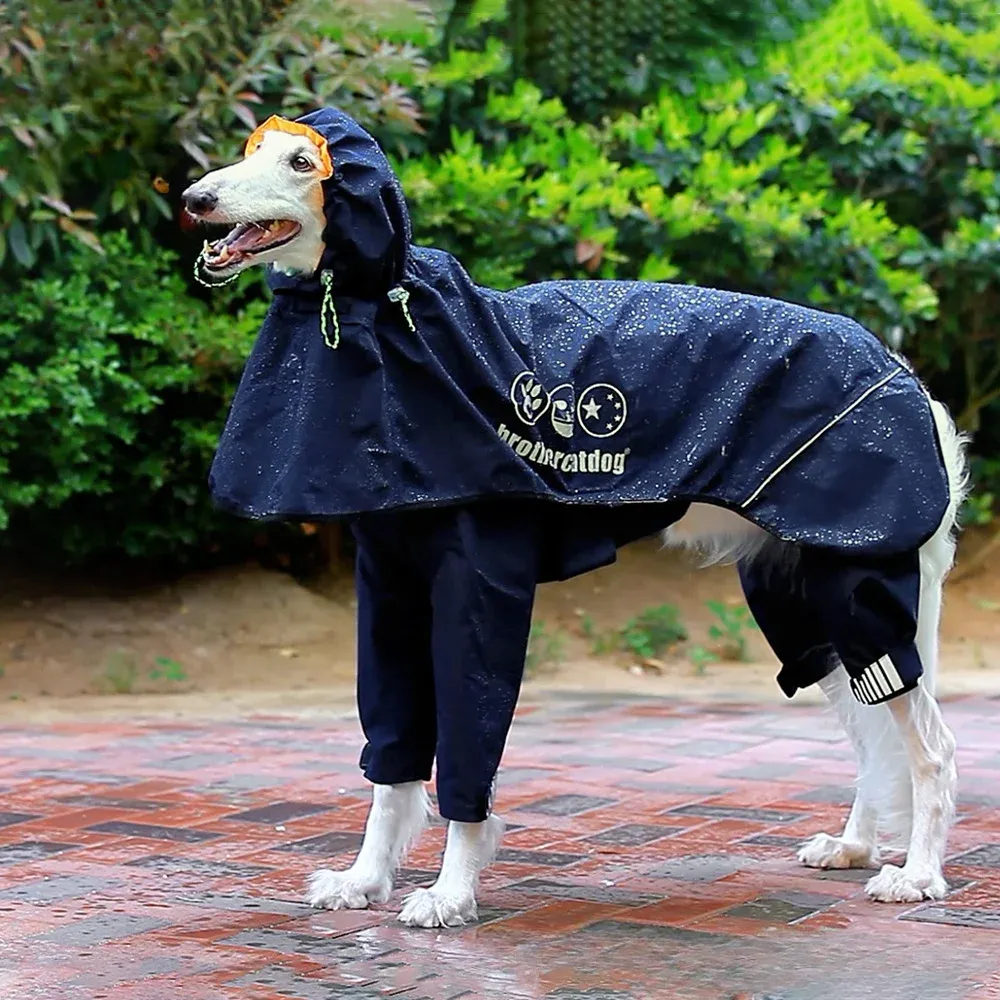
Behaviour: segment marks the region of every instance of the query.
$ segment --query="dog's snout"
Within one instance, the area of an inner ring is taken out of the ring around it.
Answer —
[[[182,195],[182,200],[186,211],[195,216],[207,214],[215,208],[218,202],[218,196],[211,192],[200,192],[189,190]]]

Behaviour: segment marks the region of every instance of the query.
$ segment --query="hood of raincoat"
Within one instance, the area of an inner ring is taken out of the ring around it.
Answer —
[[[606,560],[614,545],[670,524],[695,500],[729,506],[786,540],[847,553],[877,555],[912,550],[935,531],[947,505],[947,484],[926,395],[913,375],[873,334],[843,317],[761,297],[682,285],[610,281],[551,281],[503,292],[476,285],[454,256],[412,244],[409,214],[398,180],[376,141],[345,113],[325,108],[299,119],[327,138],[334,174],[325,182],[326,248],[317,275],[269,277],[276,295],[240,381],[213,465],[210,484],[217,504],[245,517],[317,520],[505,497],[531,498],[556,510],[554,575],[566,575]]]
[[[375,140],[349,116],[334,108],[323,108],[296,120],[309,126],[326,139],[334,172],[323,184],[326,225],[324,233],[325,250],[318,271],[332,273],[335,290],[364,298],[375,298],[397,284],[404,276],[411,239],[410,218],[400,184],[385,155]],[[306,277],[290,277],[271,270],[268,283],[276,290],[297,290],[306,294],[316,291],[318,274]]]

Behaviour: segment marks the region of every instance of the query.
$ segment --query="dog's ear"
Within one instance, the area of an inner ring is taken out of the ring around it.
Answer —
[[[314,129],[305,124],[283,118],[277,115],[272,115],[251,134],[244,147],[244,157],[250,156],[260,145],[266,133],[270,131],[278,131],[307,138],[316,147],[321,163],[321,179],[325,180],[333,175],[333,164],[327,139]]]

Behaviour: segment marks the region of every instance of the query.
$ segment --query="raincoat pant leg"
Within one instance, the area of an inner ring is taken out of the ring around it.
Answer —
[[[491,812],[494,782],[517,701],[523,673],[539,564],[540,535],[538,518],[530,508],[515,504],[481,503],[455,509],[440,534],[431,587],[433,614],[432,641],[437,719],[437,786],[439,811],[444,818],[465,822],[483,822]]]
[[[776,681],[789,699],[799,690],[816,683],[835,669],[839,662],[821,613],[806,594],[801,577],[796,572],[754,562],[740,564],[739,571],[742,587],[750,610],[758,626],[782,665]]]
[[[915,688],[924,670],[915,643],[920,584],[919,556],[915,551],[869,561],[853,561],[825,551],[803,549],[792,571],[754,563],[740,566],[741,581],[750,610],[782,665],[777,681],[788,697],[822,678],[842,662],[848,673],[853,693],[864,704],[879,704]]]
[[[357,524],[353,526],[357,545],[356,574],[357,610],[357,696],[360,719],[367,741],[361,755],[361,766],[367,779],[378,785],[430,780],[437,738],[433,668],[431,658],[431,610],[429,589],[425,577],[414,568],[404,548],[393,543],[398,540],[379,531],[366,530]]]
[[[915,688],[924,670],[915,642],[920,593],[919,552],[913,551],[874,560],[853,561],[822,552],[806,551],[802,559],[802,570],[811,601],[823,616],[825,629],[850,677],[852,692],[861,703],[872,705],[887,701]]]

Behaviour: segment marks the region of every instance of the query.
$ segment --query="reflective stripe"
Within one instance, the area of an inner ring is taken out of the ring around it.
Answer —
[[[877,663],[868,667],[865,672],[865,676],[871,686],[876,692],[879,698],[887,697],[891,694],[891,690],[882,672]]]
[[[852,690],[860,702],[873,705],[889,699],[905,690],[906,686],[889,656],[884,656],[864,670],[858,677],[851,679]]]
[[[864,392],[845,409],[838,414],[768,475],[752,494],[741,504],[741,508],[747,508],[775,478],[815,443],[827,432],[871,395],[906,370],[902,368],[898,368]]]
[[[884,656],[877,663],[885,673],[892,691],[897,692],[905,688],[906,686],[896,669],[894,664],[889,656]]]

